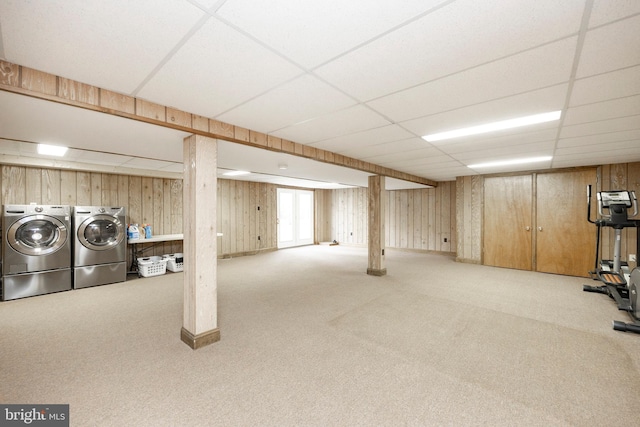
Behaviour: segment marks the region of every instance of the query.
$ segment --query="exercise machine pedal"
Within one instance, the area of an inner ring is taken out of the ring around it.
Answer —
[[[612,271],[599,271],[598,274],[598,279],[606,285],[621,286],[626,286],[626,279],[619,273]]]

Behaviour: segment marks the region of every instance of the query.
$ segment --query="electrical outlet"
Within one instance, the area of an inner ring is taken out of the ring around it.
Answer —
[[[636,254],[629,254],[629,261],[632,262],[636,262]]]

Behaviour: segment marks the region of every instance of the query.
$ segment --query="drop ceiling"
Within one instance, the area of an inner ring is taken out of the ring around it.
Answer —
[[[132,96],[437,181],[454,180],[457,176],[640,161],[640,2],[601,0],[457,0],[353,1],[147,0],[75,0],[55,1],[3,0],[0,4],[0,59]],[[111,160],[118,165],[179,174],[183,132],[157,128],[129,120],[33,100],[0,91],[0,148],[5,156],[25,156],[30,144],[60,135],[60,143],[70,142],[75,161],[88,163]],[[225,142],[220,147],[220,167],[256,171],[251,180],[304,179],[322,184],[366,185],[367,174]],[[561,121],[428,144],[421,135],[554,110],[562,110]],[[468,165],[498,160],[552,155],[552,160],[537,164],[473,170]],[[285,173],[273,166],[281,162],[289,163]],[[28,121],[29,127],[12,125]]]

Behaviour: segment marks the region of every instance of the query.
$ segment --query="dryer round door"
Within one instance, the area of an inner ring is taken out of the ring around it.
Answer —
[[[87,248],[98,251],[108,250],[112,249],[123,241],[125,236],[124,225],[118,218],[108,215],[94,215],[84,220],[79,227],[77,233],[78,241]]]
[[[16,251],[25,255],[38,256],[51,254],[59,250],[66,244],[68,236],[68,230],[65,224],[57,218],[44,215],[30,215],[22,218],[13,223],[9,228],[7,234],[7,239],[10,246]]]

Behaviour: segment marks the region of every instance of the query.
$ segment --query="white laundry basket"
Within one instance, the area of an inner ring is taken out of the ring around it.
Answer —
[[[167,260],[159,256],[150,256],[152,257],[139,258],[137,259],[139,275],[143,277],[148,277],[162,275],[166,273],[167,264]]]
[[[183,258],[183,253],[177,253],[173,254],[167,254],[163,255],[163,259],[167,259],[167,270],[174,272],[179,272],[183,271],[184,267]]]

